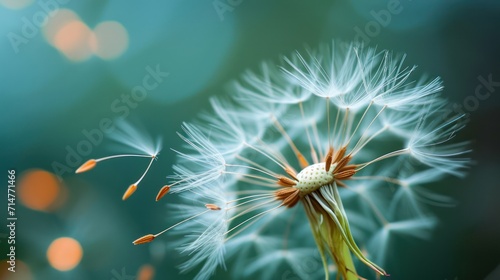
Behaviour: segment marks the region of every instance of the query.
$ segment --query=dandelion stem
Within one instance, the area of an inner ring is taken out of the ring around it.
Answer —
[[[238,218],[245,214],[246,214],[267,204],[271,203],[277,200],[273,199],[271,199],[253,206],[247,208],[245,207],[246,209],[240,212],[236,215],[227,220],[228,222]],[[238,206],[234,206],[230,209],[237,207]],[[264,199],[265,197],[261,198],[258,199]],[[246,203],[244,203],[239,204],[242,205]]]
[[[248,178],[239,178],[239,181],[255,185],[263,186],[264,187],[276,188],[280,188],[282,187],[277,184],[276,185],[276,181],[273,181],[273,183],[266,183],[256,180],[255,180]],[[260,190],[254,190],[257,192],[263,192]]]
[[[319,152],[319,158],[324,158],[324,155],[321,148],[319,136],[316,122],[313,122],[312,128],[314,137],[315,139],[316,145]]]
[[[94,160],[97,162],[98,162],[114,158],[127,157],[135,157],[156,158],[156,155],[149,155],[131,154],[122,154],[120,155],[114,155],[101,158]]]
[[[241,228],[237,231],[231,234],[232,235],[228,237],[225,239],[225,243],[226,242],[235,236],[242,232],[249,227],[254,224],[258,221],[265,216],[261,216],[247,224],[243,227]],[[254,234],[257,235],[273,220],[268,220],[267,222],[261,225],[260,226],[260,227],[254,230]]]
[[[294,152],[301,167],[304,168],[308,166],[309,164],[305,158],[295,145],[293,141],[287,133],[276,117],[271,117],[273,118],[275,126],[286,140],[291,148]]]
[[[362,167],[356,169],[356,173],[357,172],[361,170],[367,166],[375,162],[379,161],[396,156],[404,154],[407,154],[409,151],[409,149],[407,148],[399,150],[395,151],[394,151],[379,157],[371,161],[365,163],[359,164],[357,165]]]
[[[340,146],[345,146],[344,143],[347,133],[349,114],[350,111],[348,107],[347,107],[345,111],[344,117],[342,123],[342,131],[340,134],[342,138],[340,140]]]
[[[258,189],[254,189],[252,190],[245,190],[233,191],[227,192],[228,194],[237,195],[254,194],[262,194],[263,192],[263,190]],[[227,203],[229,203],[228,201]]]
[[[244,145],[254,150],[263,155],[278,165],[284,169],[286,169],[284,164],[283,164],[279,162],[278,163],[278,159],[276,159],[263,151],[245,142]]]
[[[226,164],[227,167],[236,167],[245,168],[259,172],[264,174],[269,175],[269,176],[277,179],[278,177],[278,175],[274,173],[269,171],[270,170],[264,170],[254,167],[243,165],[230,164]]]
[[[282,163],[285,167],[284,170],[286,171],[289,167],[290,169],[290,164],[282,153],[280,153],[279,149],[276,149],[271,147],[266,143],[260,139],[259,140],[259,141],[263,146],[266,150],[264,151],[267,152],[272,156]]]
[[[227,202],[227,204],[241,200],[252,198],[248,200],[232,206],[227,208],[227,210],[230,210],[252,202],[268,198],[274,196],[271,194],[264,194],[260,195],[253,195],[237,199],[230,201]],[[263,205],[262,203],[261,205]]]
[[[342,253],[342,258],[344,261],[345,267],[347,270],[346,280],[358,280],[358,275],[357,275],[355,266],[353,262],[349,247],[348,246],[344,241],[342,245],[343,249],[341,255]]]
[[[319,161],[317,155],[317,154],[313,145],[309,130],[309,128],[306,123],[305,128],[306,130],[306,134],[310,148],[311,152],[311,157],[314,163],[318,163]],[[299,106],[302,118],[305,124],[305,116],[302,102],[299,102]]]
[[[204,214],[212,210],[209,209],[202,212],[188,218],[177,223],[162,231],[154,235],[155,238],[171,229],[186,222]]]
[[[365,128],[365,130],[361,136],[352,151],[361,149],[362,148],[357,149],[358,146],[362,139],[364,139],[366,134],[368,130],[372,125],[378,117],[384,110],[387,106],[384,105],[374,118],[372,120],[369,125]]]
[[[333,146],[333,144],[331,140],[330,129],[330,114],[329,97],[326,97],[326,105],[327,123],[327,129],[328,141],[329,147]],[[334,128],[334,132],[335,134],[335,130],[337,122],[336,120]],[[338,115],[337,116],[338,118]]]
[[[256,175],[242,173],[236,172],[227,171],[223,171],[223,173],[227,174],[238,175],[242,176],[247,177],[258,179],[264,181],[270,182],[271,183],[275,183],[276,181],[271,179]]]
[[[382,133],[387,130],[387,128],[389,127],[385,126],[371,136],[366,141],[365,139],[359,147],[355,147],[355,150],[353,149],[350,154],[352,156],[356,155],[359,151],[375,138]],[[360,142],[357,143],[357,145],[362,142],[360,138]]]
[[[142,180],[145,176],[149,170],[152,164],[156,157],[152,157],[152,158],[148,166],[145,171],[135,184],[136,185],[138,185]]]
[[[236,158],[244,162],[248,163],[253,166],[272,174],[277,175],[269,169],[257,163],[256,162],[239,155],[236,155]]]
[[[347,146],[350,143],[353,137],[357,131],[360,125],[364,119],[371,106],[373,103],[373,101],[371,101],[368,105],[363,114],[358,122],[358,123],[355,129],[352,133],[346,144]]]
[[[336,119],[335,121],[333,135],[335,135],[336,134],[338,122],[340,115],[340,110],[337,110]],[[329,141],[329,145],[333,146],[333,143],[334,139],[331,140],[333,141]],[[328,133],[328,134],[330,138],[330,133]]]
[[[270,212],[279,208],[279,207],[283,206],[283,203],[280,203],[279,205],[273,208],[267,210],[263,212],[257,214],[249,218],[235,226],[229,230],[223,235],[225,235],[229,234],[231,232],[242,225],[254,219],[264,215]]]

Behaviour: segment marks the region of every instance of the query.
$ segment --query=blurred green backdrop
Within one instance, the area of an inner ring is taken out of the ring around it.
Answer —
[[[453,197],[459,203],[451,208],[431,207],[441,220],[430,241],[399,239],[389,249],[391,279],[500,279],[500,178],[499,147],[500,95],[500,4],[496,1],[375,1],[251,1],[247,0],[183,1],[148,1],[0,0],[1,119],[1,168],[3,175],[0,217],[7,223],[7,170],[15,168],[17,177],[16,224],[16,245],[17,273],[7,272],[8,229],[3,225],[0,238],[1,279],[191,279],[194,274],[179,275],[175,265],[181,264],[175,253],[167,251],[168,238],[147,246],[132,246],[131,241],[144,234],[162,229],[169,224],[165,202],[155,203],[154,197],[170,172],[174,154],[169,148],[182,144],[176,134],[182,122],[191,120],[208,106],[209,96],[224,94],[226,85],[247,69],[256,69],[262,60],[277,61],[280,56],[333,40],[364,41],[367,45],[407,54],[406,64],[419,66],[417,73],[442,77],[450,107],[469,114],[469,123],[457,138],[472,139],[474,165],[465,179],[448,178],[433,186],[437,192]],[[114,120],[120,116],[140,124],[153,135],[162,135],[165,148],[137,193],[124,203],[120,197],[128,185],[137,179],[144,167],[136,160],[121,160],[78,176],[72,173],[85,159],[109,155],[113,147],[105,134],[102,140],[95,133],[106,119]],[[64,271],[57,270],[48,260],[48,250],[52,242],[63,236],[79,241],[84,255],[74,268]],[[145,92],[136,92],[146,75],[152,75],[155,86]],[[476,89],[489,81],[481,100],[477,98]],[[141,100],[134,103],[123,96],[137,94]],[[81,143],[88,140],[88,135],[95,135],[91,147]],[[230,274],[219,271],[216,277],[220,279]]]

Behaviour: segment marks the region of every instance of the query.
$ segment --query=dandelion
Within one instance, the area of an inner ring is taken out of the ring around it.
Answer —
[[[128,199],[137,189],[139,184],[144,178],[150,169],[152,164],[157,158],[158,153],[161,148],[161,140],[154,141],[146,134],[142,133],[138,130],[122,120],[123,121],[117,121],[117,129],[113,135],[113,138],[118,142],[133,150],[136,153],[124,154],[120,154],[108,156],[97,159],[91,159],[87,161],[78,168],[75,172],[76,174],[86,172],[92,169],[100,162],[118,158],[135,157],[150,158],[149,164],[139,179],[128,187],[122,196],[122,200]]]
[[[423,184],[437,180],[448,174],[461,176],[469,161],[465,156],[467,143],[449,143],[462,127],[461,116],[446,120],[441,117],[445,100],[440,97],[441,83],[439,79],[413,79],[414,67],[404,67],[404,57],[354,44],[331,44],[305,54],[296,53],[284,58],[281,66],[263,62],[258,73],[246,72],[240,81],[234,83],[229,98],[211,99],[212,111],[203,113],[194,123],[184,123],[179,135],[186,144],[184,149],[175,150],[178,156],[169,184],[159,190],[156,201],[171,193],[181,195],[178,200],[168,202],[178,222],[156,234],[148,234],[136,240],[134,244],[146,243],[169,231],[183,236],[175,248],[189,257],[180,267],[182,271],[199,268],[196,279],[207,279],[228,262],[238,277],[251,275],[266,270],[259,278],[276,279],[279,267],[288,266],[293,273],[303,278],[330,277],[334,274],[343,279],[365,279],[357,272],[365,266],[381,277],[390,275],[383,267],[391,235],[406,235],[425,238],[437,220],[423,210],[422,202],[445,204],[450,201],[427,190]],[[305,260],[315,258],[316,253],[323,268],[322,276],[304,266]]]

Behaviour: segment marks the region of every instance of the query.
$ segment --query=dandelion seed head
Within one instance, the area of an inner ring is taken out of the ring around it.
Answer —
[[[298,182],[295,188],[300,189],[301,195],[305,195],[310,193],[318,189],[323,186],[333,182],[334,178],[333,174],[325,170],[325,163],[317,163],[319,164],[314,164],[307,167],[300,171],[300,172],[297,176]]]
[[[226,192],[235,194],[234,200],[227,200],[226,209],[232,211],[225,221],[227,228],[219,245],[225,247],[237,267],[241,267],[247,276],[265,268],[267,273],[274,271],[282,264],[297,265],[294,252],[301,251],[296,246],[297,233],[310,226],[312,233],[311,245],[315,243],[320,253],[326,277],[332,272],[332,263],[328,262],[326,255],[332,256],[336,271],[343,279],[355,271],[351,258],[353,256],[382,276],[388,274],[364,254],[355,243],[372,244],[374,239],[388,245],[390,235],[396,233],[425,237],[436,221],[422,213],[419,197],[433,197],[420,185],[440,179],[446,173],[460,175],[469,160],[456,157],[466,153],[465,144],[446,144],[461,127],[456,118],[446,122],[436,119],[445,101],[438,95],[442,87],[440,79],[412,79],[415,67],[404,66],[405,56],[395,56],[386,51],[378,51],[355,44],[322,46],[317,50],[309,50],[305,55],[295,53],[283,59],[285,64],[280,67],[267,62],[261,64],[260,72],[247,72],[232,86],[230,99],[211,99],[213,111],[202,115],[202,122],[197,125],[183,125],[188,136],[183,137],[192,153],[178,152],[182,160],[174,168],[177,174],[170,178],[178,182],[178,192],[201,191],[216,182],[223,185]],[[407,172],[401,170],[401,162],[411,159],[421,162],[429,171],[419,165]],[[303,209],[297,216],[303,215],[310,222],[304,223],[289,214],[297,204],[303,204]],[[242,265],[255,250],[263,255],[249,265]],[[210,209],[224,212],[224,208],[210,204]],[[387,246],[379,251],[385,255]],[[378,254],[375,258],[382,261]]]
[[[208,279],[221,267],[231,266],[237,277],[255,275],[262,279],[275,279],[282,269],[288,268],[300,278],[327,279],[334,274],[343,279],[366,277],[355,272],[361,266],[366,266],[377,276],[389,276],[383,268],[389,255],[398,255],[390,245],[392,236],[401,235],[416,238],[429,238],[437,220],[426,212],[423,204],[447,205],[451,200],[428,189],[427,184],[441,179],[448,174],[462,176],[470,162],[467,156],[467,143],[455,143],[453,138],[463,126],[460,116],[444,120],[442,114],[446,101],[440,94],[442,83],[439,78],[414,77],[415,66],[406,66],[405,57],[355,44],[332,44],[283,57],[281,65],[265,61],[256,72],[247,71],[231,87],[228,97],[210,99],[212,109],[201,114],[198,120],[183,124],[179,136],[185,143],[183,147],[175,149],[177,160],[167,186],[159,190],[159,198],[167,193],[177,194],[179,199],[170,202],[170,215],[178,221],[156,235],[176,233],[183,237],[173,244],[178,252],[188,258],[180,267],[182,271],[198,269],[196,279]],[[304,258],[314,258],[323,270],[308,271],[303,267]]]

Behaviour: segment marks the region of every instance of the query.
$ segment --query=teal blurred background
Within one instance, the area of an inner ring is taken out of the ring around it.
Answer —
[[[429,207],[441,220],[430,240],[396,239],[391,245],[387,270],[396,279],[500,279],[500,147],[500,68],[500,4],[496,1],[455,1],[446,4],[440,1],[251,1],[247,0],[183,1],[137,1],[0,0],[1,124],[1,168],[3,175],[0,216],[7,224],[7,170],[15,168],[17,177],[16,224],[16,245],[17,273],[8,272],[5,260],[1,264],[0,279],[191,279],[195,274],[179,275],[176,266],[181,263],[176,253],[167,249],[171,240],[165,238],[144,246],[133,246],[130,241],[149,232],[156,232],[171,224],[165,202],[155,203],[154,197],[170,173],[175,154],[170,149],[182,145],[176,134],[183,121],[188,121],[207,108],[209,96],[225,94],[225,86],[247,69],[256,70],[262,60],[278,61],[279,56],[336,39],[343,41],[361,40],[370,46],[407,54],[407,65],[418,64],[417,75],[442,76],[445,88],[443,93],[450,101],[450,108],[469,113],[469,124],[457,137],[463,140],[472,139],[474,165],[465,179],[449,178],[431,186],[439,193],[453,197],[458,202],[455,207]],[[84,160],[108,155],[117,151],[105,134],[101,140],[97,132],[103,123],[121,117],[140,125],[154,136],[163,136],[164,149],[136,193],[124,203],[121,197],[126,188],[140,176],[148,162],[135,159],[126,159],[105,163],[94,170],[77,176],[73,172]],[[74,268],[61,272],[48,260],[47,253],[52,241],[62,237],[71,237],[82,246],[83,256]],[[1,259],[8,258],[7,227],[1,226]],[[146,92],[137,91],[149,74],[152,78]],[[217,279],[230,276],[222,270],[216,274]],[[126,100],[133,93],[140,101]],[[87,135],[92,135],[94,143],[90,143]]]

